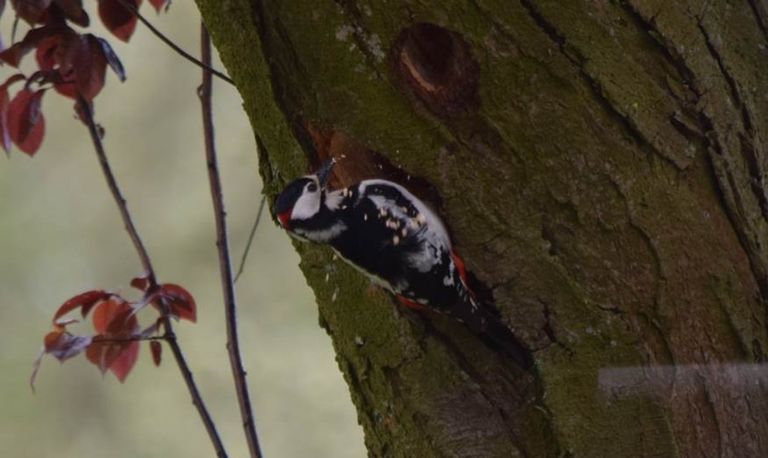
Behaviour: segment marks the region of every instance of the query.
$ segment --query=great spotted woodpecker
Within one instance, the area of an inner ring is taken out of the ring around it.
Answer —
[[[472,331],[488,338],[516,360],[519,365],[527,368],[531,363],[529,354],[489,307],[479,302],[469,287],[463,262],[454,251],[448,233],[439,217],[424,203],[401,185],[383,179],[368,179],[349,187],[333,191],[326,190],[326,185],[336,160],[332,159],[326,162],[313,174],[296,179],[281,192],[275,203],[274,212],[281,226],[291,235],[301,240],[330,245],[340,257],[367,275],[376,283],[394,293],[403,304],[416,310],[427,309],[448,315],[466,324]]]

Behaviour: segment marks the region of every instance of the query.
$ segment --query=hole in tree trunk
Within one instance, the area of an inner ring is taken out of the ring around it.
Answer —
[[[430,23],[419,23],[404,29],[395,44],[392,51],[395,71],[404,85],[431,111],[440,116],[453,116],[476,108],[479,102],[477,88],[479,67],[471,55],[470,47],[460,34]]]

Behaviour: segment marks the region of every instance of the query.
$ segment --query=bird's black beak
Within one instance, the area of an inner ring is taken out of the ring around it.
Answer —
[[[321,188],[325,188],[327,182],[330,177],[332,169],[336,162],[335,158],[331,157],[323,163],[315,173],[318,178],[319,183]]]

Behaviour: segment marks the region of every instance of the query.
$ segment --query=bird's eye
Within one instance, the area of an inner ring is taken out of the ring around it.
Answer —
[[[312,193],[316,192],[318,188],[316,184],[314,183],[309,183],[307,186],[306,190]]]

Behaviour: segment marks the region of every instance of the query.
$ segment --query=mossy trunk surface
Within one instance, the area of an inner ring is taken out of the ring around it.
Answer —
[[[617,457],[642,456],[768,456],[768,382],[762,364],[768,349],[765,300],[768,293],[768,197],[765,179],[768,166],[768,4],[763,0],[728,1],[384,0],[197,0],[223,61],[236,82],[260,144],[261,170],[269,195],[328,155],[343,156],[334,179],[338,186],[376,175],[413,182],[442,214],[469,269],[492,296],[505,321],[534,353],[535,367],[525,373],[458,324],[404,311],[325,247],[297,244],[306,278],[316,293],[322,324],[330,334],[372,456],[455,457],[532,456]]]

